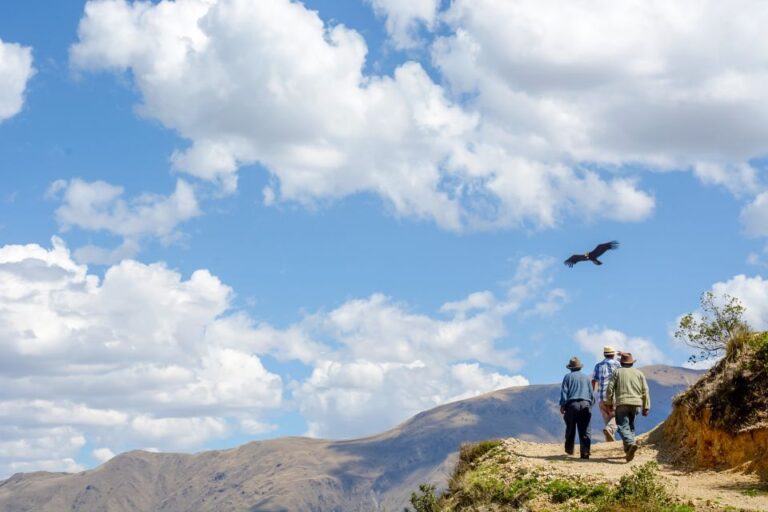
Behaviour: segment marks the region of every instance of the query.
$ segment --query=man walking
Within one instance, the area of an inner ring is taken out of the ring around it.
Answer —
[[[610,408],[615,408],[615,414],[617,429],[623,440],[624,451],[628,462],[632,460],[638,447],[635,440],[635,418],[640,407],[642,407],[642,416],[648,416],[650,408],[650,401],[649,390],[645,376],[638,369],[632,368],[635,361],[631,353],[622,353],[620,360],[621,368],[614,370],[613,375],[607,386],[605,403]]]
[[[563,416],[566,425],[565,440],[565,452],[572,456],[574,452],[574,443],[576,431],[578,430],[580,447],[580,459],[589,459],[591,443],[590,429],[591,409],[594,402],[594,396],[589,377],[580,371],[583,366],[578,357],[572,357],[566,367],[571,372],[564,377],[561,388],[560,411]]]
[[[605,346],[603,351],[604,359],[594,367],[592,379],[592,385],[593,391],[597,393],[598,407],[604,423],[603,433],[606,442],[612,442],[615,440],[616,422],[614,414],[605,404],[606,389],[614,370],[620,367],[620,363],[615,358],[617,354],[621,356],[621,352],[617,352],[612,346]]]

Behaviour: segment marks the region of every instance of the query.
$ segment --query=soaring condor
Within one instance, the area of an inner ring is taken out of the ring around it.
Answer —
[[[619,245],[619,241],[612,241],[610,242],[597,245],[593,250],[585,254],[577,254],[573,255],[563,262],[569,267],[573,267],[577,263],[583,261],[591,261],[596,265],[602,265],[602,262],[597,259],[607,251],[617,249]]]

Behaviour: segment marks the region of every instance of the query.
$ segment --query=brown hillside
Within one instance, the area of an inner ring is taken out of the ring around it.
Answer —
[[[747,334],[731,342],[728,355],[687,391],[675,399],[672,414],[650,438],[658,444],[671,462],[694,469],[724,469],[737,468],[744,471],[758,473],[763,481],[768,481],[768,333]]]

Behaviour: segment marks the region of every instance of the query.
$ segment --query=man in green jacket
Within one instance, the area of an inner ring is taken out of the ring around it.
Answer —
[[[638,448],[635,439],[635,418],[639,408],[642,408],[642,416],[648,416],[650,408],[650,398],[648,385],[645,377],[642,372],[632,367],[635,361],[631,353],[622,353],[620,361],[622,367],[614,370],[606,391],[605,403],[607,407],[615,409],[617,429],[622,438],[627,462],[632,460]]]

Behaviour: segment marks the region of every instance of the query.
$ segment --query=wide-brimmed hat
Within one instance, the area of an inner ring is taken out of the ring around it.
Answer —
[[[583,365],[578,357],[574,357],[569,360],[568,366],[567,364],[566,369],[578,370],[584,367],[583,366]]]
[[[620,363],[623,364],[634,364],[636,361],[631,353],[627,352],[623,352],[621,355],[620,359]]]
[[[603,353],[605,355],[612,355],[617,353],[615,352],[617,352],[615,348],[611,346],[604,346]]]

